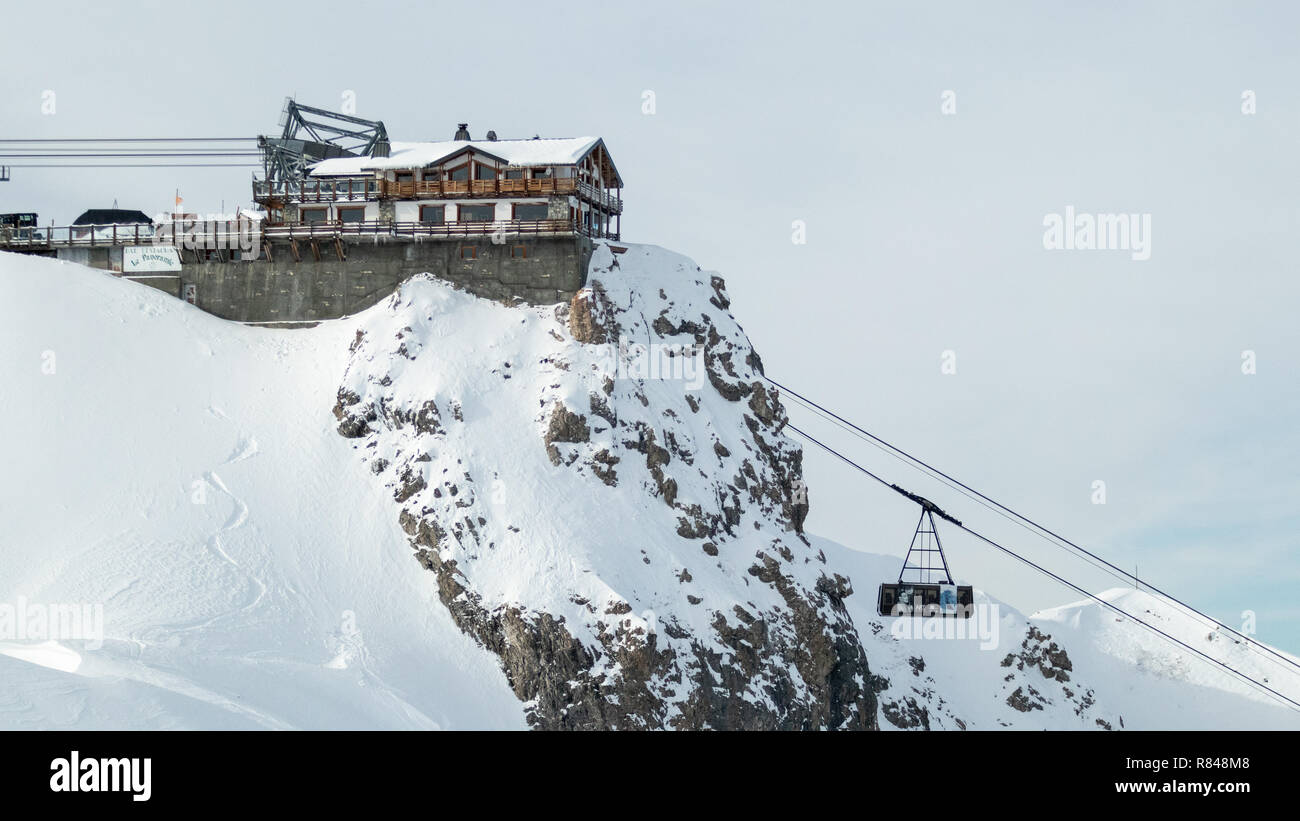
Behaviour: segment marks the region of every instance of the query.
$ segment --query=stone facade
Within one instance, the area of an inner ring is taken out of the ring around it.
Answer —
[[[340,260],[333,242],[319,242],[319,262],[309,242],[298,241],[299,261],[295,261],[289,243],[274,243],[269,260],[184,262],[180,286],[196,285],[197,307],[224,318],[240,322],[293,323],[317,321],[355,314],[388,297],[408,276],[428,272],[478,296],[510,303],[550,304],[569,301],[584,285],[593,243],[585,237],[512,237],[499,244],[486,237],[418,241],[368,238],[343,242],[345,259]]]
[[[570,219],[570,211],[571,205],[568,196],[557,195],[549,197],[548,202],[548,211],[547,218],[551,219],[566,220]]]

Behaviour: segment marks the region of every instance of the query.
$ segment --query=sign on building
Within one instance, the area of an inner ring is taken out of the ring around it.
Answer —
[[[123,257],[122,272],[127,275],[152,272],[178,272],[182,270],[178,249],[171,246],[125,246],[122,250]]]

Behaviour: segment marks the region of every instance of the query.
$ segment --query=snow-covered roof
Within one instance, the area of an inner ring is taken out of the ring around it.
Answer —
[[[310,172],[311,176],[352,176],[375,170],[423,168],[469,148],[494,157],[512,166],[573,165],[583,158],[600,140],[595,137],[572,138],[545,138],[518,140],[454,140],[434,142],[391,142],[390,157],[348,157],[328,159],[317,163]]]

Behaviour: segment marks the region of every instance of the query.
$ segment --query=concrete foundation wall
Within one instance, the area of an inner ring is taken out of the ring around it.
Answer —
[[[390,295],[404,279],[427,271],[481,297],[510,302],[520,300],[537,305],[567,301],[583,286],[592,248],[591,241],[582,237],[540,238],[510,238],[501,244],[493,244],[489,237],[449,240],[402,241],[385,237],[377,243],[370,239],[345,244],[346,259],[340,262],[332,242],[319,243],[320,261],[316,261],[309,243],[298,242],[300,262],[295,262],[288,243],[272,245],[272,260],[184,262],[178,292],[194,284],[197,307],[221,317],[242,322],[310,322],[350,315],[370,307]]]
[[[181,298],[180,275],[158,274],[151,275],[127,276],[122,277],[162,291],[174,297]]]
[[[62,248],[55,253],[56,258],[70,262],[110,271],[120,274],[122,266],[122,247]],[[125,278],[155,288],[177,298],[181,297],[180,274],[160,273],[123,276]]]

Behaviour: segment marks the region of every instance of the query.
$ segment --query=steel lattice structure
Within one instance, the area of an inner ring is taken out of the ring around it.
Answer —
[[[279,138],[259,136],[258,145],[262,151],[266,182],[295,182],[303,179],[310,165],[325,159],[352,156],[387,156],[389,141],[384,123],[299,104],[291,98],[286,99],[280,122],[282,132]]]

